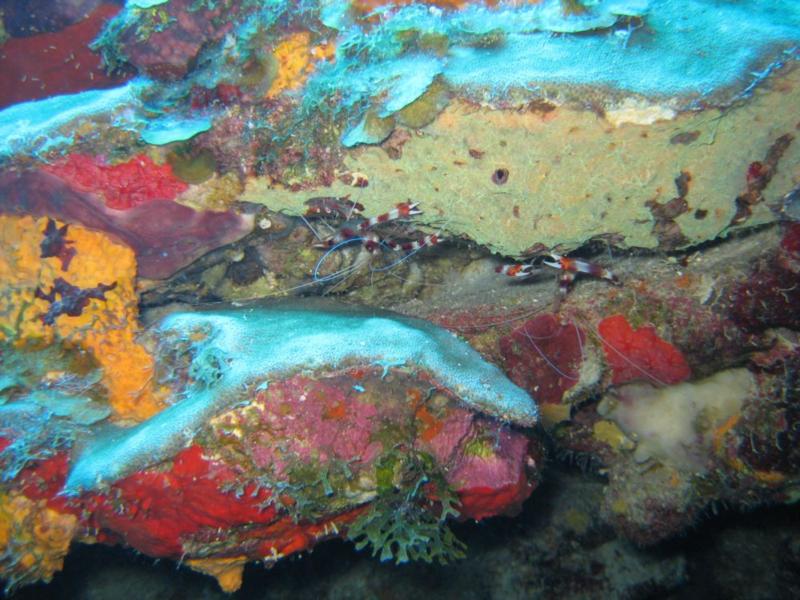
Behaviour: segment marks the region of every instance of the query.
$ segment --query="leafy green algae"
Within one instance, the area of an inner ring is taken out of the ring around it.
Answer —
[[[379,556],[381,561],[393,560],[398,564],[410,561],[436,562],[443,564],[465,556],[466,545],[457,538],[447,524],[447,518],[460,515],[456,508],[459,501],[455,493],[447,483],[434,458],[426,453],[415,450],[394,450],[387,453],[376,462],[376,472],[379,485],[377,498],[373,501],[369,509],[348,528],[348,538],[354,542],[357,549],[370,548],[373,556]],[[441,508],[437,515],[434,507],[437,503]]]

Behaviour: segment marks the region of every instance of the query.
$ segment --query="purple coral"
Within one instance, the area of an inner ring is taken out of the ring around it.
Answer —
[[[53,325],[59,315],[80,316],[89,303],[91,299],[106,300],[105,292],[112,290],[116,287],[116,282],[109,284],[100,284],[92,288],[80,288],[71,284],[59,277],[55,281],[49,292],[43,292],[38,286],[35,291],[35,297],[50,302],[51,306],[46,313],[42,315],[42,321],[47,325]],[[60,300],[56,300],[56,295],[60,296]]]
[[[40,245],[41,252],[40,257],[43,258],[55,257],[60,259],[62,272],[68,270],[70,262],[76,254],[75,248],[71,247],[72,241],[66,239],[68,224],[58,227],[53,219],[49,218],[48,219],[44,233],[44,237]]]

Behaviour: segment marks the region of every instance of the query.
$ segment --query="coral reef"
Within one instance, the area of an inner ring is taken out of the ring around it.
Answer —
[[[748,0],[747,7],[727,5],[711,18],[700,0],[693,0],[677,16],[671,3],[596,3],[575,11],[554,0],[529,5],[485,7],[471,3],[430,11],[417,4],[383,7],[381,25],[357,17],[359,10],[309,3],[293,13],[285,2],[261,6],[245,3],[224,13],[219,4],[175,1],[146,8],[129,6],[110,22],[96,44],[112,70],[123,65],[163,81],[138,80],[121,98],[125,110],[108,96],[106,111],[83,129],[110,128],[159,144],[179,140],[190,141],[189,154],[212,153],[219,176],[235,171],[245,183],[244,200],[299,215],[309,197],[350,195],[377,215],[406,198],[423,198],[428,208],[421,221],[431,229],[467,237],[507,256],[521,256],[538,247],[572,249],[599,237],[629,247],[675,249],[710,240],[725,232],[775,220],[768,206],[794,187],[791,174],[799,159],[791,108],[797,101],[796,49],[786,41],[797,38],[796,6],[782,1],[783,20],[760,8],[766,0]],[[67,135],[46,140],[13,132],[17,151],[49,154],[75,141]],[[744,39],[731,35],[742,10],[751,18],[751,29]],[[669,24],[673,18],[689,19],[693,27],[681,38]],[[590,56],[593,63],[576,72],[566,56]],[[653,70],[641,73],[643,63],[631,60],[637,51],[652,60]],[[139,153],[132,147],[123,164]],[[535,65],[526,57],[541,56]]]
[[[132,429],[79,435],[55,455],[30,462],[4,486],[23,491],[18,503],[40,502],[46,510],[67,509],[59,544],[45,550],[54,562],[62,557],[71,539],[88,540],[80,531],[93,531],[91,541],[126,544],[153,557],[189,558],[189,565],[219,578],[221,587],[232,591],[240,582],[244,562],[257,559],[269,564],[331,537],[347,535],[361,547],[369,545],[382,559],[444,561],[463,555],[463,545],[452,533],[447,522],[452,517],[480,519],[503,513],[515,513],[536,485],[540,448],[524,434],[499,421],[478,414],[446,393],[436,391],[422,372],[406,369],[390,357],[381,364],[351,360],[337,367],[336,350],[325,347],[324,334],[309,334],[306,344],[318,347],[324,362],[315,363],[306,357],[304,374],[291,374],[297,367],[260,367],[245,357],[234,358],[249,345],[228,346],[238,337],[221,321],[224,317],[177,315],[155,336],[163,338],[155,352],[158,383],[173,387],[174,405]],[[49,577],[53,568],[18,566],[22,546],[7,544],[9,584]],[[179,417],[180,407],[208,401],[210,392],[217,398],[193,424]],[[314,331],[323,321],[354,318],[346,314],[327,313],[315,322],[313,314],[292,313],[293,326],[302,321]],[[3,432],[4,439],[25,438],[28,433],[9,422]],[[457,387],[438,366],[430,370],[452,386]],[[196,329],[169,331],[187,319]],[[380,332],[385,317],[366,319]],[[365,333],[352,321],[354,336]],[[204,337],[223,346],[204,346]],[[276,313],[273,326],[288,317]],[[257,318],[250,310],[241,317]],[[21,532],[8,536],[25,540]],[[171,428],[177,436],[163,435]]]
[[[331,538],[386,562],[464,563],[449,595],[474,583],[474,594],[572,597],[668,595],[697,573],[665,546],[723,508],[732,512],[797,502],[800,479],[800,230],[795,207],[799,187],[800,5],[792,0],[655,0],[496,2],[239,2],[200,0],[104,2],[73,0],[48,10],[0,0],[0,72],[0,403],[0,572],[9,590],[52,578],[75,543],[118,545],[213,576],[226,593],[247,585],[245,564],[274,566]],[[474,554],[468,520],[518,514],[541,478],[546,455],[556,464],[546,497],[534,499],[495,549],[487,526]],[[793,546],[784,564],[798,563]],[[366,596],[393,594],[373,587]]]
[[[618,259],[614,271],[626,282],[618,289],[596,281],[579,282],[562,303],[558,315],[546,312],[555,290],[537,279],[493,291],[496,304],[469,307],[481,295],[465,277],[453,282],[456,289],[432,294],[425,302],[441,307],[427,317],[462,334],[486,355],[500,361],[512,379],[541,400],[542,423],[552,436],[556,456],[606,477],[601,519],[621,536],[642,545],[656,544],[684,532],[721,505],[746,509],[766,503],[792,502],[800,474],[792,445],[796,384],[794,374],[798,341],[791,312],[784,308],[797,277],[794,265],[797,226],[792,223],[669,261],[659,258]],[[758,273],[779,273],[766,286]],[[411,301],[408,310],[419,310],[419,304]],[[477,276],[478,291],[485,280]]]
[[[255,377],[281,377],[300,369],[336,368],[352,361],[381,365],[385,373],[393,366],[407,365],[428,373],[432,381],[451,390],[473,408],[527,426],[536,422],[537,406],[526,393],[506,379],[495,366],[485,362],[474,350],[451,334],[425,322],[366,313],[362,315],[341,309],[315,310],[313,306],[303,309],[296,306],[223,312],[181,313],[171,315],[158,327],[156,335],[167,348],[157,351],[159,356],[172,351],[169,344],[190,355],[192,362],[185,366],[176,365],[163,376],[165,384],[185,376],[193,385],[182,399],[141,425],[87,445],[72,467],[66,486],[68,492],[77,493],[118,478],[145,462],[153,460],[172,450],[188,431],[196,429],[230,401],[232,396]],[[193,348],[183,347],[194,337],[197,341]]]

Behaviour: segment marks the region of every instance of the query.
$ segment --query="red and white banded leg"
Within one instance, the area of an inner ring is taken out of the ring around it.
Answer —
[[[499,265],[495,268],[495,272],[505,275],[509,277],[523,279],[532,276],[536,271],[531,264],[514,263],[512,264]]]
[[[620,282],[615,274],[610,270],[599,265],[582,260],[569,258],[555,253],[550,253],[552,261],[544,260],[543,264],[562,271],[572,273],[583,273],[595,277],[606,279],[616,284]]]
[[[359,227],[362,232],[376,225],[400,219],[422,214],[422,211],[418,208],[418,203],[405,202],[397,204],[395,208],[385,213],[366,219],[360,223]]]
[[[405,242],[389,241],[385,242],[392,250],[409,252],[419,250],[425,247],[428,247],[436,245],[444,241],[444,238],[436,234],[424,235],[421,239]]]

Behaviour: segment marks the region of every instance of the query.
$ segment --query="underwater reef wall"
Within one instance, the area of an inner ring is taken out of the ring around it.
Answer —
[[[12,107],[0,114],[1,154],[32,153],[46,162],[64,163],[60,149],[76,141],[71,123],[82,122],[81,145],[94,155],[113,137],[119,147],[145,149],[158,163],[169,162],[191,185],[177,201],[217,210],[238,199],[298,216],[312,197],[349,197],[377,215],[406,200],[422,201],[427,210],[418,222],[423,229],[474,241],[504,255],[518,257],[543,248],[573,249],[594,238],[626,247],[677,249],[713,239],[736,229],[775,220],[769,208],[793,188],[800,156],[796,142],[798,77],[795,69],[800,22],[796,3],[761,0],[724,4],[709,12],[701,0],[570,3],[548,0],[527,5],[466,3],[454,10],[420,5],[309,3],[296,11],[284,3],[242,4],[229,11],[223,24],[215,2],[198,5],[176,0],[144,9],[131,4],[111,20],[94,45],[111,69],[137,70],[140,77],[122,88],[58,97]],[[117,151],[114,163],[133,158]],[[737,24],[747,19],[746,34]]]
[[[331,538],[345,538],[382,560],[448,563],[467,553],[451,522],[516,514],[543,478],[545,459],[581,466],[599,489],[595,507],[576,509],[571,521],[610,535],[619,543],[652,546],[684,534],[721,504],[736,510],[795,503],[800,494],[800,223],[800,4],[791,0],[542,0],[530,2],[140,1],[120,7],[88,1],[82,15],[67,10],[41,18],[10,9],[2,14],[0,66],[26,52],[43,57],[40,70],[1,76],[26,78],[0,109],[0,573],[8,590],[53,578],[73,542],[121,545],[210,574],[228,592],[239,589],[246,563],[270,565]],[[553,595],[583,593],[554,571]],[[537,552],[555,557],[549,538],[536,543]],[[77,72],[68,82],[58,65]]]

